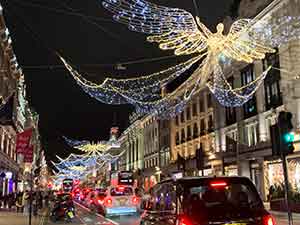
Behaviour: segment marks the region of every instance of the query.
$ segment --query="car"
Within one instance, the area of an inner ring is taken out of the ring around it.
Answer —
[[[139,211],[140,206],[139,205],[140,199],[135,194],[133,190],[133,187],[131,186],[117,185],[119,186],[114,186],[108,187],[107,191],[107,195],[104,199],[103,205],[103,212],[102,214],[106,216],[123,215],[128,215],[137,214]]]
[[[143,205],[144,212],[141,219],[140,225],[207,225],[223,225],[227,224],[236,225],[275,225],[275,220],[265,208],[260,196],[251,180],[245,177],[184,177],[176,180],[172,179],[166,180],[154,186],[152,190],[151,196],[147,203]]]
[[[93,211],[95,211],[101,214],[104,214],[104,206],[103,206],[105,201],[105,197],[107,196],[106,192],[100,191],[91,191],[87,196],[84,201],[84,205],[86,206]]]

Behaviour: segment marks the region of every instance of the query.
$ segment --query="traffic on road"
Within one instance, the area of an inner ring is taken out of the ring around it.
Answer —
[[[73,187],[70,192],[63,192],[59,191],[55,192],[55,199],[51,211],[51,219],[52,223],[62,222],[66,223],[99,224],[142,225],[233,225],[276,225],[275,218],[266,210],[258,192],[252,182],[247,177],[183,177],[178,179],[174,178],[166,179],[150,188],[148,192],[142,191],[131,183],[121,184],[117,182],[106,187],[96,188],[79,186]]]

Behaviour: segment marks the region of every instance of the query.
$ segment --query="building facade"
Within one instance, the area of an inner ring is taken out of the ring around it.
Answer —
[[[21,157],[16,153],[16,135],[21,132],[30,127],[34,128],[33,143],[35,148],[34,155],[38,155],[40,150],[39,137],[37,123],[35,120],[36,126],[31,126],[32,115],[26,96],[24,75],[18,64],[16,56],[14,53],[12,45],[12,41],[10,37],[9,32],[6,26],[1,5],[0,6],[0,94],[1,98],[0,121],[0,194],[5,195],[19,190],[23,190],[24,184],[26,184],[25,167]]]
[[[279,47],[276,53],[266,55],[266,59],[250,64],[242,64],[234,65],[236,73],[227,78],[235,88],[249,83],[270,66],[273,66],[259,89],[258,89],[253,98],[241,107],[237,108],[232,108],[216,107],[216,114],[218,119],[216,122],[216,147],[222,160],[223,173],[228,176],[235,175],[240,175],[249,177],[255,184],[263,198],[267,199],[270,186],[276,184],[283,182],[283,172],[280,159],[272,157],[272,152],[270,126],[276,123],[277,116],[281,110],[290,111],[293,115],[293,122],[296,135],[299,131],[299,117],[300,111],[299,98],[300,96],[299,81],[296,76],[300,73],[299,61],[300,57],[300,41],[292,41]],[[300,3],[293,0],[273,1],[267,8],[261,16],[260,14],[261,19],[275,18],[279,18],[284,15],[300,15]],[[259,13],[271,1],[250,1],[241,1],[239,9],[239,18],[253,17]],[[295,154],[288,156],[289,166],[289,181],[297,188],[299,177],[299,144],[295,143]]]
[[[150,116],[140,119],[129,129],[132,135],[128,135],[131,148],[137,149],[133,156],[132,150],[127,152],[126,159],[127,169],[139,168],[143,170],[145,179],[158,174],[170,174],[177,170],[176,162],[179,155],[186,159],[185,175],[221,175],[232,176],[239,175],[249,177],[257,187],[262,197],[267,199],[270,186],[283,182],[283,174],[280,160],[272,155],[270,127],[275,124],[279,112],[284,110],[293,113],[294,130],[296,135],[295,150],[293,154],[288,156],[289,180],[296,189],[300,190],[300,75],[300,41],[296,40],[281,45],[274,54],[267,54],[264,60],[256,61],[252,64],[232,62],[227,78],[228,82],[235,88],[247,85],[270,66],[272,67],[262,84],[251,99],[241,107],[233,108],[221,106],[210,92],[205,88],[192,98],[182,113],[167,121],[161,121]],[[225,19],[227,24],[239,18],[254,17],[265,20],[279,18],[285,15],[300,16],[300,2],[295,0],[277,0],[273,1],[249,0],[242,0],[238,8],[238,18]],[[204,153],[204,160],[203,171],[197,171],[195,155],[197,149],[202,149]],[[135,156],[142,160],[138,165]],[[138,147],[135,140],[140,140]]]

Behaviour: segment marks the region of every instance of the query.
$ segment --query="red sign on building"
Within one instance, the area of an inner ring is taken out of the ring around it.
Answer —
[[[16,143],[16,152],[20,154],[23,154],[24,152],[29,146],[32,133],[32,128],[29,129],[24,131],[24,132],[17,134]]]
[[[33,146],[31,145],[32,146],[28,146],[23,153],[24,155],[24,162],[27,163],[32,163],[33,161]]]

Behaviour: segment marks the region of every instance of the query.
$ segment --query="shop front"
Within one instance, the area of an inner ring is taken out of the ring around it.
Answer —
[[[282,164],[281,160],[276,160],[272,161],[267,161],[266,164],[266,171],[265,175],[267,178],[267,184],[266,189],[269,193],[269,190],[271,186],[280,185],[284,183],[284,177]],[[291,156],[287,158],[288,175],[288,179],[290,184],[292,188],[298,192],[300,192],[300,156]]]

